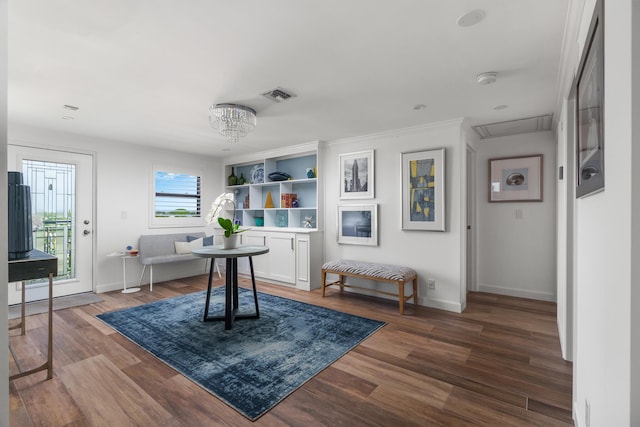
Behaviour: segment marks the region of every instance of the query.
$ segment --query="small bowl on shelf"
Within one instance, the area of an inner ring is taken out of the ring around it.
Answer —
[[[131,250],[126,252],[126,255],[131,256],[136,256],[140,253],[139,252],[138,250]]]

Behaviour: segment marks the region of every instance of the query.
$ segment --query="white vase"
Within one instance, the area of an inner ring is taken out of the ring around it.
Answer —
[[[235,249],[238,245],[239,238],[239,234],[231,234],[230,237],[224,237],[223,240],[223,245],[224,249]]]

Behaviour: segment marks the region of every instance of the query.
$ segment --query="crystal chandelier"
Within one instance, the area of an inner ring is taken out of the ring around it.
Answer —
[[[212,105],[209,110],[210,114],[209,119],[211,126],[215,129],[230,142],[238,142],[240,137],[244,137],[255,128],[257,122],[256,117],[256,112],[251,108],[246,106],[226,103]]]

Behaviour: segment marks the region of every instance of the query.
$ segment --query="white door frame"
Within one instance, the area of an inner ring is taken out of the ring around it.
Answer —
[[[54,297],[83,292],[95,292],[94,278],[95,274],[95,260],[96,240],[94,236],[96,228],[95,223],[96,202],[95,197],[95,154],[91,153],[71,150],[45,148],[31,145],[15,144],[9,144],[8,149],[9,154],[8,159],[9,170],[22,170],[22,160],[26,158],[45,161],[76,164],[84,169],[91,169],[87,171],[83,170],[79,172],[87,172],[85,178],[88,182],[79,182],[81,173],[77,173],[76,188],[80,185],[84,186],[78,191],[91,199],[84,207],[77,206],[76,219],[76,260],[77,258],[76,269],[77,275],[82,281],[72,279],[54,282]],[[27,301],[41,299],[49,295],[40,294],[46,290],[46,286],[37,286],[33,290],[27,289]],[[9,304],[19,303],[21,299],[20,295],[21,283],[9,287]],[[82,234],[84,230],[89,231],[87,235]],[[89,221],[87,225],[82,222]],[[84,247],[80,248],[82,242]],[[82,255],[78,257],[81,251]]]
[[[476,153],[474,149],[468,145],[466,145],[466,190],[466,225],[471,227],[470,230],[465,230],[466,236],[466,259],[467,273],[464,279],[466,284],[466,291],[477,291],[477,257],[476,244],[477,240],[476,219],[477,207],[476,203],[477,191],[476,185],[477,179]]]

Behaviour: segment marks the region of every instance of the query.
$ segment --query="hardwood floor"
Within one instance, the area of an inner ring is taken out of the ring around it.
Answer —
[[[146,288],[135,294],[109,293],[100,295],[105,302],[56,311],[54,315],[54,377],[48,381],[44,372],[10,382],[10,417],[12,426],[218,426],[281,426],[384,426],[479,425],[537,426],[571,425],[572,364],[562,360],[556,325],[555,304],[480,293],[469,293],[467,310],[461,315],[408,304],[404,316],[399,316],[396,302],[370,297],[342,294],[337,290],[329,290],[324,300],[318,291],[308,292],[262,283],[258,285],[260,291],[388,322],[383,328],[304,385],[253,424],[243,416],[95,318],[100,313],[206,289],[206,275],[176,281],[157,283],[152,294]],[[27,317],[27,336],[9,338],[24,367],[41,363],[46,351],[46,314]],[[11,361],[11,375],[17,371]]]

